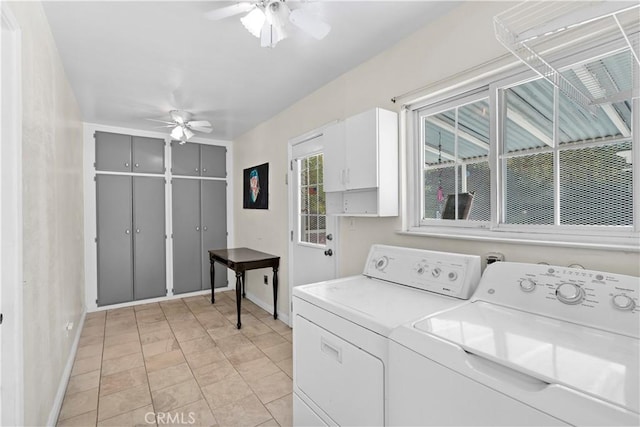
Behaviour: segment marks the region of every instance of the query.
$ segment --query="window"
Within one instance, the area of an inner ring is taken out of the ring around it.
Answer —
[[[323,154],[316,154],[304,158],[300,160],[300,205],[299,214],[300,218],[299,222],[300,226],[300,243],[306,243],[326,245],[326,212],[325,195],[323,187]]]
[[[632,123],[638,112],[633,109],[632,93],[637,90],[637,65],[628,49],[566,66],[561,72],[574,87],[590,95],[595,100],[591,106],[578,105],[547,80],[524,71],[520,75],[502,76],[466,92],[439,97],[439,101],[409,109],[413,132],[413,148],[409,149],[411,173],[418,182],[412,187],[421,202],[409,203],[411,231],[445,233],[452,231],[479,230],[499,238],[497,233],[527,233],[532,241],[536,235],[557,236],[607,236],[631,238],[636,246],[640,224],[634,224],[633,180],[639,166],[633,164],[633,147],[639,136],[632,133]]]

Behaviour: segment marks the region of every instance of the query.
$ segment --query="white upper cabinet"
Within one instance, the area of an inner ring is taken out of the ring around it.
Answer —
[[[327,195],[327,213],[340,215],[395,216],[398,212],[398,134],[397,113],[377,108],[348,118],[324,129],[324,188]]]

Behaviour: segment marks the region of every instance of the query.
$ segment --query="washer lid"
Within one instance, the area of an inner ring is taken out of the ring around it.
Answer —
[[[639,413],[640,340],[633,338],[500,306],[479,300],[427,318],[415,324],[415,328],[453,343],[468,351],[550,383],[562,384]]]
[[[402,324],[455,306],[465,302],[457,299],[380,280],[359,275],[345,278],[296,287],[292,290],[294,296],[309,302],[337,315],[387,337],[391,330]]]

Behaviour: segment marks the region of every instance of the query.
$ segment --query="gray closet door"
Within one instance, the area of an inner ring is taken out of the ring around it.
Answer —
[[[226,147],[220,146],[200,145],[201,173],[202,176],[224,178],[226,177]]]
[[[121,176],[97,175],[96,180],[97,215],[98,301],[98,306],[106,305],[130,301],[133,299],[132,231],[132,190],[131,177]]]
[[[173,178],[172,183],[172,213],[173,235],[173,258],[174,278],[173,291],[176,294],[201,290],[201,273],[202,269],[201,262],[200,195],[200,181],[193,179],[185,179]]]
[[[226,181],[220,181],[204,180],[201,182],[202,190],[201,192],[202,196],[202,250],[201,254],[202,262],[202,289],[210,289],[211,285],[210,278],[210,264],[208,254],[208,250],[226,248],[227,244],[226,189]],[[216,262],[215,267],[215,283],[214,287],[218,288],[227,286],[227,268]]]
[[[133,157],[132,161],[133,169],[132,167],[133,172],[146,173],[164,173],[164,140],[155,138],[138,137],[134,136],[132,139],[132,145]]]
[[[133,242],[134,252],[134,299],[137,300],[162,296],[166,296],[166,265],[165,242],[165,197],[164,178],[142,177],[133,177],[133,232],[134,238]]]
[[[131,172],[131,136],[97,131],[95,134],[95,140],[96,170],[124,172]]]
[[[200,176],[199,144],[190,143],[180,144],[176,141],[172,141],[171,145],[172,151],[172,173],[175,175]]]

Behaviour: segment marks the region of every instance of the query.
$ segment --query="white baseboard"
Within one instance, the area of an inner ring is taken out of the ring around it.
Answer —
[[[85,309],[82,313],[76,332],[75,338],[69,354],[65,368],[61,377],[60,383],[47,422],[47,426],[55,426],[60,413],[68,383],[70,378],[76,355],[87,312]]]
[[[256,295],[246,291],[246,297],[255,304],[269,313],[273,313],[274,309],[272,304],[267,303],[259,299]],[[291,326],[288,314],[278,312],[278,320],[280,320],[289,326]]]

